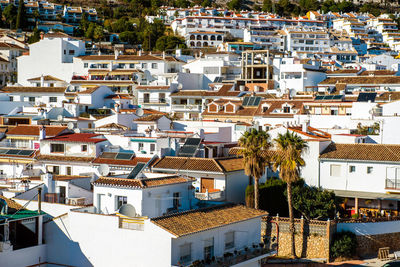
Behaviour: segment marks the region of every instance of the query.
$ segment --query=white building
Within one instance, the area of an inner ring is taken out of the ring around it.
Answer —
[[[73,58],[79,56],[84,55],[86,50],[84,42],[82,41],[61,33],[57,34],[53,33],[54,34],[46,34],[41,41],[34,43],[29,46],[29,55],[25,55],[18,57],[18,82],[20,85],[29,86],[30,83],[28,81],[30,78],[39,77],[43,75],[50,75],[59,79],[69,82],[72,78],[74,70]]]

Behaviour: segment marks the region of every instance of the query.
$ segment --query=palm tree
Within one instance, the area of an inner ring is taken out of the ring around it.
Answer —
[[[268,163],[269,166],[269,159],[268,152],[271,146],[269,134],[267,132],[260,130],[252,129],[249,131],[245,132],[243,136],[239,139],[238,144],[242,149],[238,151],[244,158],[244,164],[245,174],[249,176],[249,182],[252,176],[254,179],[254,193],[255,209],[259,209],[259,180],[265,172],[265,167]]]
[[[291,255],[294,259],[296,257],[295,248],[295,241],[294,236],[295,232],[292,199],[292,184],[300,179],[300,168],[305,165],[304,159],[301,156],[302,152],[308,147],[306,142],[300,137],[292,132],[287,131],[285,134],[279,134],[275,141],[277,145],[277,152],[273,158],[274,163],[273,166],[275,170],[279,169],[279,174],[281,179],[287,183],[287,196],[289,212],[290,222],[291,244]]]

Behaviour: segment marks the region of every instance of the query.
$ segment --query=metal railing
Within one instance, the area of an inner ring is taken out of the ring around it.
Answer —
[[[172,110],[175,111],[195,111],[200,112],[201,110],[201,105],[196,105],[190,104],[184,105],[186,104],[173,104],[171,107]]]
[[[196,191],[195,196],[197,199],[204,200],[222,200],[224,197],[224,191],[218,191],[209,193],[208,190],[207,191],[203,193],[197,192]]]
[[[400,178],[399,180],[395,179],[386,179],[386,188],[389,189],[395,189],[400,190]]]
[[[167,104],[167,102],[165,98],[139,98],[138,101],[138,103],[143,104]]]

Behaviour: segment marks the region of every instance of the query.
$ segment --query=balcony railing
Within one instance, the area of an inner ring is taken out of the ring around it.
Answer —
[[[224,191],[219,191],[211,192],[205,191],[207,192],[201,193],[199,192],[195,193],[195,197],[198,199],[203,200],[223,200],[224,198]]]
[[[400,190],[400,179],[386,179],[386,189],[393,189]]]
[[[196,105],[190,104],[184,105],[186,104],[173,104],[171,107],[173,111],[177,111],[190,112],[190,111],[197,112],[201,112],[201,105]]]
[[[165,104],[163,105],[167,104],[167,102],[165,98],[139,98],[138,101],[139,104]]]

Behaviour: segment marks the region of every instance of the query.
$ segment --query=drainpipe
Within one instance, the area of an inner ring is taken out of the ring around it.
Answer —
[[[40,186],[38,189],[38,212],[40,215],[41,211],[41,200],[42,202],[41,195],[42,189]]]

